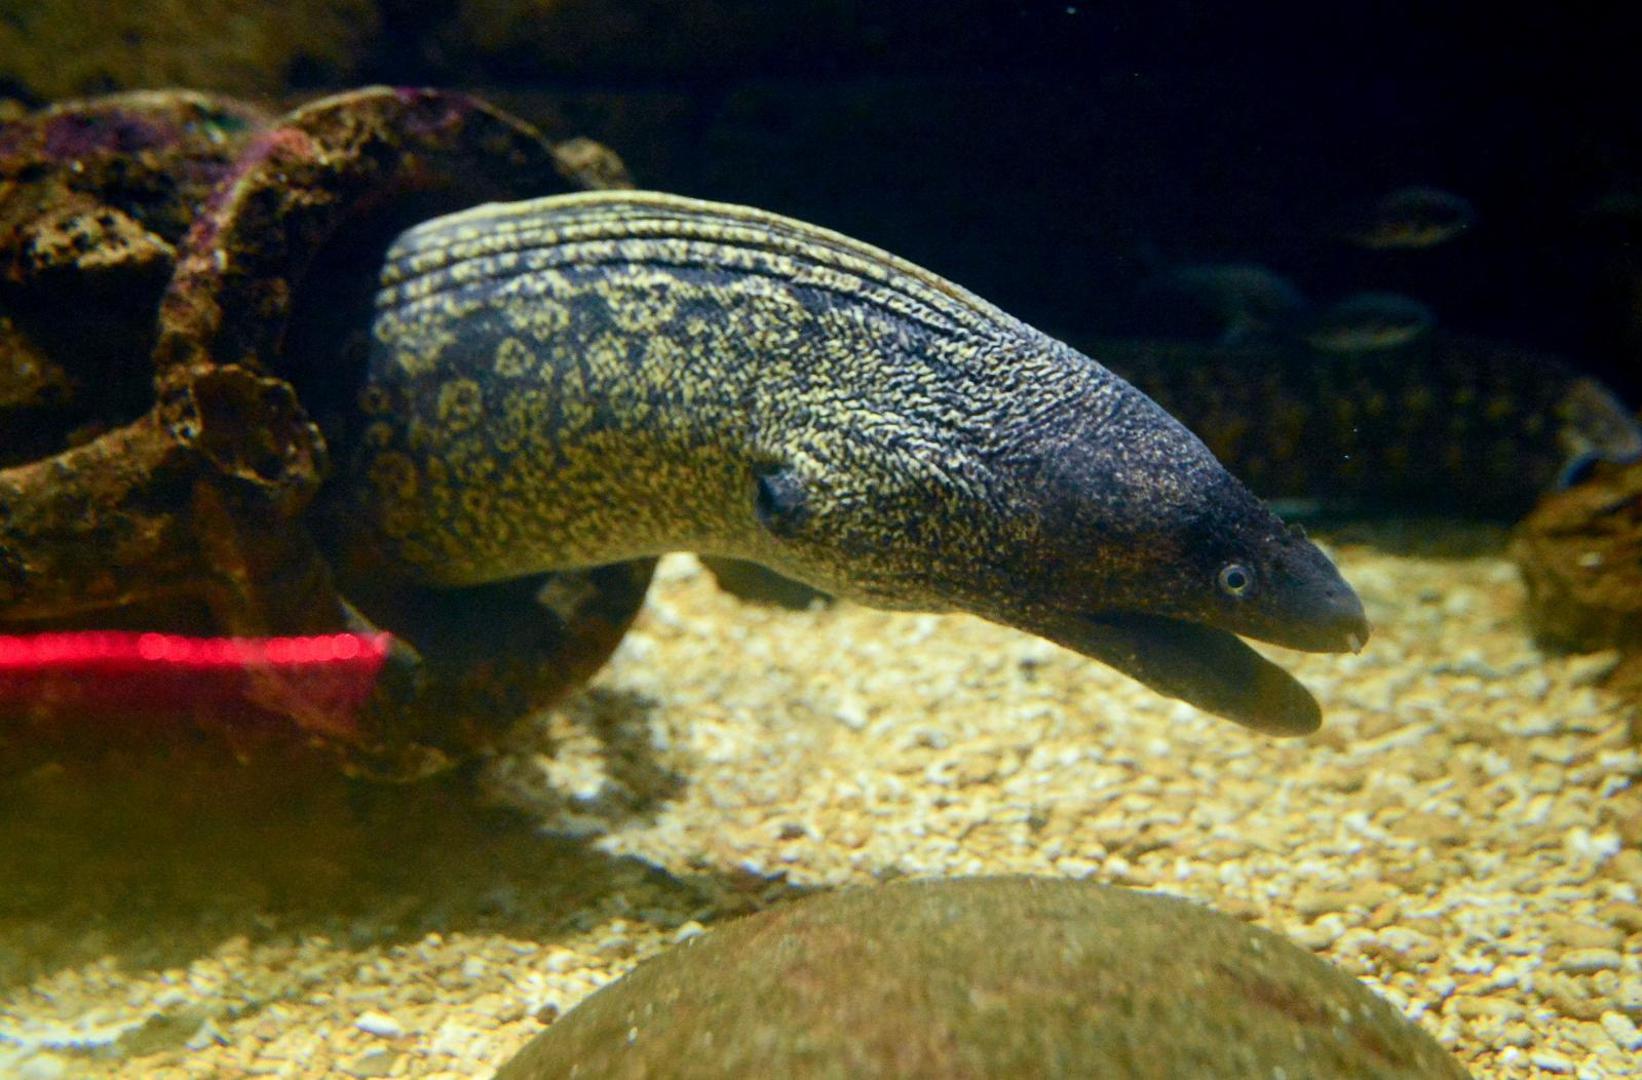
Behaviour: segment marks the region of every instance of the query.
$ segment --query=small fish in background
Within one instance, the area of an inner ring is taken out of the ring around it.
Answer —
[[[1470,200],[1439,188],[1424,186],[1410,186],[1395,190],[1381,199],[1357,222],[1344,231],[1345,238],[1358,246],[1372,250],[1415,250],[1431,248],[1451,241],[1474,226],[1477,219],[1476,210]]]
[[[1151,333],[1230,346],[1286,335],[1301,322],[1309,308],[1308,300],[1288,278],[1260,264],[1244,262],[1169,264],[1152,248],[1145,247],[1139,257],[1150,272],[1139,288],[1141,311]]]
[[[1318,311],[1304,321],[1299,337],[1313,349],[1330,354],[1352,354],[1383,351],[1409,346],[1428,336],[1436,324],[1435,314],[1427,305],[1401,294],[1378,292],[1363,292],[1349,296]]]

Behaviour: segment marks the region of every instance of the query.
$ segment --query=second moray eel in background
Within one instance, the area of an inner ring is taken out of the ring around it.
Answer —
[[[1611,391],[1555,355],[1440,331],[1410,347],[1329,356],[1292,342],[1268,341],[1236,346],[1157,340],[1110,340],[1089,343],[1092,352],[1198,434],[1221,460],[1261,496],[1286,503],[1293,511],[1336,516],[1360,513],[1432,513],[1517,521],[1549,490],[1575,482],[1595,463],[1624,463],[1642,458],[1642,426]]]
[[[1309,651],[1358,650],[1370,632],[1360,601],[1323,553],[1250,494],[1185,427],[1105,367],[928,271],[840,234],[765,212],[649,192],[593,192],[478,208],[418,225],[396,240],[385,265],[346,490],[354,500],[333,513],[341,565],[395,565],[423,586],[469,585],[688,550],[752,560],[826,590],[881,608],[968,612],[1040,635],[1121,670],[1159,691],[1266,732],[1305,733],[1320,723],[1318,703],[1292,677],[1239,640],[1239,635]]]

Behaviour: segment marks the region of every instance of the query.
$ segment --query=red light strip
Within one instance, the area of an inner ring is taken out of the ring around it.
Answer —
[[[286,670],[340,665],[374,670],[386,658],[391,640],[390,634],[336,634],[294,637],[246,638],[218,637],[202,638],[152,632],[83,631],[0,636],[0,672],[93,671],[124,670],[154,666],[203,671],[269,668]]]

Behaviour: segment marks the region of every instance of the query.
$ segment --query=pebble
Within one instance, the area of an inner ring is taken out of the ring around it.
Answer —
[[[1326,921],[1320,921],[1315,923],[1290,928],[1286,936],[1305,947],[1317,951],[1325,950],[1341,937],[1342,929],[1338,924]]]
[[[361,1054],[342,1067],[342,1071],[351,1076],[361,1078],[376,1078],[392,1076],[401,1055],[384,1047]]]
[[[1577,988],[1564,985],[1554,988],[1546,988],[1545,1001],[1560,1014],[1571,1019],[1593,1021],[1598,1019],[1605,1006],[1581,992]]]
[[[1611,1011],[1601,1014],[1600,1024],[1609,1037],[1622,1049],[1630,1051],[1642,1050],[1642,1032],[1630,1018],[1620,1013]]]
[[[53,1054],[37,1054],[28,1058],[19,1068],[16,1074],[17,1080],[61,1080],[69,1075],[67,1062],[62,1058]]]
[[[213,1019],[207,1018],[190,1038],[185,1042],[186,1049],[198,1051],[215,1044],[225,1044],[228,1040]]]
[[[1558,970],[1571,973],[1589,973],[1601,971],[1617,971],[1622,967],[1623,958],[1619,952],[1612,948],[1579,948],[1569,950],[1561,956],[1557,963]]]
[[[1522,1004],[1510,999],[1486,997],[1458,996],[1453,999],[1452,1006],[1459,1015],[1467,1019],[1474,1019],[1488,1017],[1511,1021],[1519,1021],[1526,1018],[1526,1010]]]
[[[1615,901],[1604,906],[1599,914],[1604,921],[1626,933],[1642,933],[1642,906],[1634,903]]]
[[[1607,678],[1617,667],[1621,658],[1620,653],[1616,650],[1607,650],[1594,653],[1573,656],[1564,661],[1564,674],[1570,684],[1576,686],[1592,686]]]
[[[1447,815],[1423,812],[1416,812],[1399,819],[1393,826],[1394,832],[1443,847],[1462,845],[1468,838],[1469,832],[1460,821]]]
[[[1618,950],[1624,943],[1624,932],[1611,926],[1596,925],[1553,914],[1546,917],[1546,928],[1555,941],[1570,948]]]
[[[1542,1051],[1530,1054],[1529,1059],[1533,1065],[1548,1072],[1559,1074],[1569,1074],[1575,1071],[1575,1063],[1566,1057],[1555,1053]]]
[[[1632,850],[1622,850],[1607,861],[1606,865],[1614,875],[1634,886],[1642,890],[1642,851]]]
[[[361,1031],[383,1038],[395,1039],[404,1036],[404,1030],[400,1023],[392,1016],[373,1010],[360,1014],[355,1021],[355,1026]]]
[[[1399,892],[1395,887],[1381,882],[1370,881],[1357,883],[1346,888],[1327,890],[1311,888],[1304,888],[1296,893],[1293,902],[1295,908],[1303,917],[1312,918],[1328,913],[1342,912],[1354,907],[1371,908]]]

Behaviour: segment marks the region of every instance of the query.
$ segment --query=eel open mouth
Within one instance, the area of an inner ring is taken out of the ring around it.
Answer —
[[[1058,617],[1036,632],[1064,646],[1103,662],[1157,691],[1266,734],[1287,736],[1309,734],[1321,726],[1321,708],[1313,696],[1289,673],[1266,659],[1233,633],[1199,624],[1151,614],[1119,612]]]

